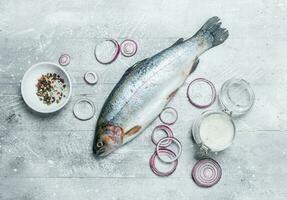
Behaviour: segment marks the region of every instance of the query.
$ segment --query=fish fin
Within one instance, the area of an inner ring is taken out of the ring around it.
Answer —
[[[185,41],[183,40],[185,39],[181,38],[177,40],[172,46],[175,46]]]
[[[217,45],[221,44],[228,38],[229,34],[228,30],[224,28],[221,28],[221,25],[220,18],[216,16],[215,16],[207,20],[207,21],[196,34],[197,35],[208,34],[211,36],[212,42],[211,40],[212,45],[211,47],[217,46]]]
[[[199,57],[196,57],[191,69],[191,70],[189,74],[192,74],[190,73],[194,72],[198,65],[200,61],[198,58]]]
[[[126,70],[123,76],[125,76],[129,74],[130,74],[130,72],[138,66],[145,62],[148,58],[145,59],[137,62]]]
[[[138,125],[136,126],[135,126],[125,133],[125,136],[129,136],[133,135],[138,132],[141,128],[142,127]]]

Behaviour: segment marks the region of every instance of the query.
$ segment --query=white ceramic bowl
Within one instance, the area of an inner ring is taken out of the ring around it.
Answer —
[[[22,96],[26,104],[33,110],[40,113],[50,113],[55,112],[59,110],[65,106],[69,100],[72,92],[72,86],[70,78],[67,72],[61,67],[56,64],[47,62],[42,62],[34,65],[27,70],[23,77],[21,84],[21,90]],[[49,105],[43,103],[36,94],[37,90],[36,83],[37,85],[38,80],[43,74],[47,74],[48,73],[55,73],[59,75],[63,78],[66,85],[67,89],[66,97],[61,100],[57,105],[57,103],[53,103]]]

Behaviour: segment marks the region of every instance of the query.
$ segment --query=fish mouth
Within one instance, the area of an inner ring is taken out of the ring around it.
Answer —
[[[95,152],[95,156],[101,158],[99,157],[104,157],[108,155],[105,150],[106,149],[103,148],[99,149],[99,150]]]
[[[109,147],[103,146],[105,147],[102,147],[95,151],[95,157],[96,157],[100,158],[105,157],[110,154],[119,147],[114,146],[116,147]]]

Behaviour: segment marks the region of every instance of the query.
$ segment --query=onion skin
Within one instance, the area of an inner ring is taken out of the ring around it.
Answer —
[[[216,98],[216,91],[215,87],[212,82],[211,82],[208,80],[204,78],[198,78],[194,80],[188,85],[187,92],[187,96],[190,103],[194,106],[198,108],[202,109],[206,108],[210,106],[215,102]],[[210,102],[208,104],[202,105],[195,103],[190,96],[189,91],[190,87],[195,83],[197,82],[203,82],[207,83],[210,87],[212,91],[212,98]]]

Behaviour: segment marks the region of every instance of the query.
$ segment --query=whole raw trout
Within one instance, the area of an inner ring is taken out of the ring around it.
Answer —
[[[194,36],[186,40],[182,38],[178,40],[175,44],[151,57],[136,63],[125,72],[106,100],[99,116],[96,129],[93,149],[96,156],[106,156],[121,146],[135,138],[138,135],[155,119],[175,94],[178,89],[185,81],[188,76],[196,67],[199,61],[198,57],[207,50],[222,43],[227,39],[229,34],[227,30],[220,27],[221,23],[219,17],[211,17]]]

